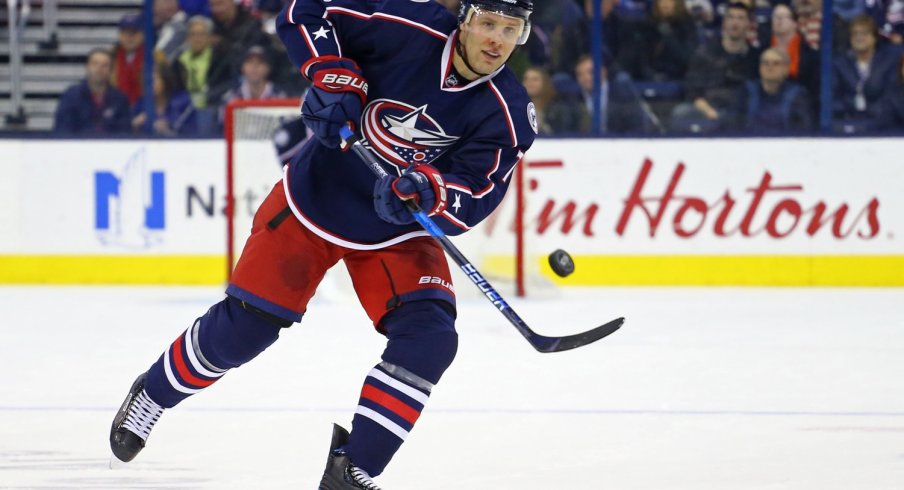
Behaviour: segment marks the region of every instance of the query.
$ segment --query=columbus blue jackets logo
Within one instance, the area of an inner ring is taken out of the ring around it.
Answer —
[[[460,137],[446,134],[442,127],[431,117],[427,114],[427,105],[416,107],[388,99],[378,99],[368,104],[362,118],[363,133],[370,147],[384,160],[399,168],[431,162],[437,158]]]

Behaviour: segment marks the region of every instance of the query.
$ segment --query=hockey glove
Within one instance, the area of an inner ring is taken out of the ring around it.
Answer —
[[[317,138],[325,145],[332,148],[338,147],[340,142],[339,128],[350,122],[353,129],[358,125],[367,96],[368,85],[356,63],[350,59],[337,57],[320,57],[313,60],[303,68],[303,73],[311,79],[313,84],[305,96],[302,106],[302,117]]]
[[[374,206],[379,217],[385,221],[399,225],[409,224],[415,221],[409,209],[404,201],[413,199],[428,215],[432,216],[443,211],[447,205],[447,191],[441,174],[436,168],[425,164],[410,169],[398,177],[388,175],[375,182],[374,195]]]

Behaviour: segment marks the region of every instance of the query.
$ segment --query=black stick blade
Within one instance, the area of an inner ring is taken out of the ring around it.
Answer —
[[[615,332],[621,327],[625,320],[622,316],[605,324],[588,331],[581,333],[563,337],[550,337],[534,334],[528,339],[532,346],[538,351],[542,353],[548,353],[564,351],[587,345],[603,338]]]

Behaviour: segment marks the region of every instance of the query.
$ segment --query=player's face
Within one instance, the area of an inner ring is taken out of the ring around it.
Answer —
[[[494,13],[477,10],[461,28],[460,42],[470,64],[481,76],[489,74],[497,70],[508,60],[525,28],[525,24],[523,20]]]

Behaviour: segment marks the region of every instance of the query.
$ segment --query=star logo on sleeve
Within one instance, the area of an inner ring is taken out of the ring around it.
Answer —
[[[318,38],[322,38],[327,39],[328,37],[329,31],[327,30],[322,26],[320,26],[320,29],[314,32],[313,33],[315,42]]]
[[[459,210],[462,205],[460,201],[461,197],[461,193],[456,193],[455,196],[454,202],[452,206],[454,208],[454,212],[457,214]]]

